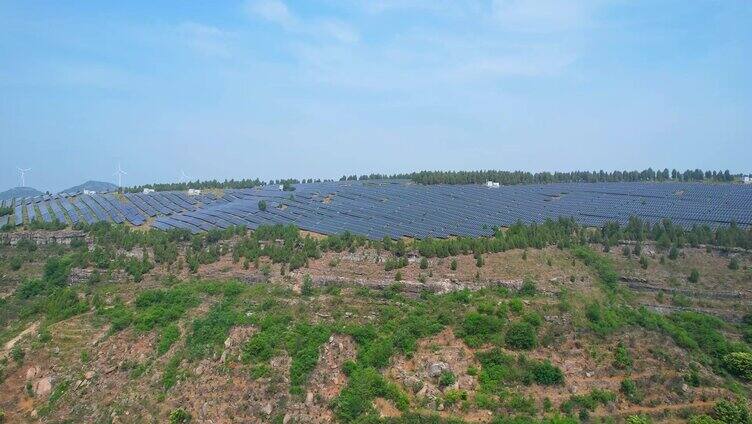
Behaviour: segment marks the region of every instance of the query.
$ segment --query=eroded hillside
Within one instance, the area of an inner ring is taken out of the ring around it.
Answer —
[[[331,237],[303,234],[291,227],[264,227],[251,234],[240,228],[194,236],[181,232],[136,232],[125,227],[97,224],[65,245],[22,242],[0,247],[2,374],[0,406],[6,422],[396,422],[492,422],[496,423],[659,422],[727,423],[746,422],[752,375],[751,261],[747,251],[682,238],[632,237],[627,229],[615,236],[559,222],[537,227],[517,227],[488,239],[370,241],[349,235]]]

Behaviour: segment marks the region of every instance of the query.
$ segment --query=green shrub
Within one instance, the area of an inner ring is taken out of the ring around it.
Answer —
[[[25,355],[24,351],[19,344],[15,344],[11,350],[10,351],[10,356],[15,362],[20,363],[22,362]]]
[[[632,415],[626,418],[626,424],[651,424],[652,422],[649,417],[642,415]]]
[[[306,296],[311,296],[313,293],[313,281],[310,275],[309,274],[305,274],[303,278],[303,281],[301,287],[301,295]]]
[[[503,319],[493,315],[483,314],[476,312],[470,312],[465,317],[460,326],[459,336],[463,338],[468,345],[476,347],[497,339],[503,326]]]
[[[627,348],[621,343],[619,343],[616,348],[614,355],[614,360],[613,364],[615,368],[621,369],[625,369],[631,367],[633,363],[632,358]]]
[[[10,259],[9,263],[11,270],[16,271],[17,271],[21,268],[23,264],[23,258],[19,256],[15,256]]]
[[[752,381],[752,353],[746,352],[733,352],[724,356],[722,360],[723,365],[730,373],[743,380]]]
[[[631,403],[639,404],[642,400],[642,395],[639,391],[635,382],[628,378],[622,381],[620,386],[620,390]]]
[[[696,269],[692,269],[688,278],[688,281],[693,284],[694,284],[698,283],[700,279],[700,275],[698,270]]]
[[[443,371],[438,378],[438,383],[440,387],[445,387],[453,385],[456,381],[456,377],[455,374],[450,371]]]
[[[170,348],[180,337],[180,332],[179,327],[175,324],[168,324],[162,331],[159,343],[158,342],[157,351],[158,355],[162,355],[167,352]]]
[[[524,277],[523,283],[518,292],[522,296],[535,296],[537,289],[535,282],[529,277]]]
[[[718,420],[726,424],[748,424],[752,423],[752,417],[744,399],[741,399],[734,403],[727,400],[721,400],[713,407],[712,416]]]
[[[225,300],[212,308],[206,316],[194,320],[192,327],[192,331],[188,336],[186,340],[186,347],[189,358],[194,359],[206,357],[220,349],[227,337],[231,328],[235,325],[243,322],[240,314],[233,309],[229,303]]]
[[[457,260],[453,258],[450,264],[450,268],[452,271],[456,271],[457,269]]]
[[[531,367],[531,372],[536,383],[542,385],[556,385],[563,384],[564,380],[564,374],[559,368],[550,363],[547,359],[546,361],[539,363],[534,363]]]
[[[427,258],[423,257],[422,257],[420,261],[420,269],[424,269],[424,270],[428,268],[428,262]]]
[[[507,346],[512,349],[525,350],[531,349],[536,346],[536,341],[537,335],[534,327],[526,322],[518,322],[510,325],[505,335],[505,342]]]
[[[180,424],[189,423],[192,418],[188,412],[182,408],[178,408],[170,412],[169,419],[170,424]]]
[[[647,269],[649,264],[647,257],[643,255],[641,255],[640,258],[639,263],[642,269]]]
[[[393,401],[398,409],[405,411],[408,406],[408,398],[395,384],[386,381],[376,368],[368,367],[350,366],[348,370],[348,384],[340,393],[333,403],[336,416],[343,422],[352,422],[365,415],[373,416],[375,412],[372,402],[375,397],[382,397]]]
[[[731,270],[738,270],[739,268],[739,261],[736,257],[732,257],[729,262],[728,267]]]

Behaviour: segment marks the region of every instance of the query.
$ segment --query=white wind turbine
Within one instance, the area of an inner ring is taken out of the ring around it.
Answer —
[[[25,187],[26,186],[25,179],[25,173],[31,171],[31,168],[27,168],[25,169],[18,167],[17,168],[20,174],[21,182],[21,187]]]
[[[120,164],[118,164],[118,168],[114,175],[116,175],[118,179],[118,185],[121,189],[122,187],[122,177],[123,175],[127,175],[127,172],[123,171]]]
[[[182,169],[180,171],[181,175],[180,180],[181,183],[184,183],[190,179]]]

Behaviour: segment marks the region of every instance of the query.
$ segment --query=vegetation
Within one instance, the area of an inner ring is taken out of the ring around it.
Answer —
[[[614,261],[594,247],[597,242],[612,247],[621,240],[632,240],[628,262],[632,267],[650,239],[664,251],[710,240],[738,246],[746,243],[747,230],[683,231],[666,222],[651,227],[634,219],[624,228],[609,224],[599,229],[584,229],[568,219],[533,225],[518,224],[487,238],[459,238],[448,240],[369,240],[349,234],[317,238],[305,236],[293,226],[267,226],[250,233],[240,226],[195,236],[181,231],[135,231],[122,226],[103,224],[83,227],[94,243],[41,247],[26,242],[2,252],[4,271],[20,281],[12,295],[0,300],[4,342],[34,321],[42,321],[39,336],[17,345],[9,352],[16,370],[19,362],[37,360],[37,347],[58,345],[53,323],[87,312],[97,327],[110,329],[110,338],[154,336],[154,350],[149,358],[127,361],[118,367],[133,381],[143,380],[165,397],[182,381],[190,382],[207,363],[215,364],[218,375],[240,372],[273,392],[281,380],[290,383],[282,399],[304,400],[323,348],[333,335],[349,335],[356,345],[354,359],[343,366],[348,381],[328,406],[340,422],[444,423],[460,421],[422,413],[436,407],[384,375],[403,358],[415,358],[420,341],[449,328],[473,351],[469,373],[478,379],[477,389],[454,388],[464,377],[456,367],[431,381],[441,389],[438,399],[450,416],[476,408],[491,410],[495,423],[560,423],[597,422],[618,396],[635,404],[652,402],[651,388],[641,380],[620,377],[619,394],[601,389],[554,402],[528,394],[565,383],[564,371],[540,355],[575,334],[587,357],[616,369],[619,376],[642,366],[642,353],[664,358],[667,370],[682,369],[668,384],[712,385],[704,373],[713,371],[729,392],[747,396],[752,367],[752,350],[745,335],[752,334],[752,314],[738,324],[689,310],[662,315],[637,305],[635,294],[620,284]],[[353,252],[363,247],[390,253],[373,268],[395,271],[396,279],[430,268],[420,276],[457,268],[459,254],[471,254],[490,263],[482,271],[491,275],[500,260],[490,253],[522,248],[506,257],[525,256],[529,267],[541,267],[546,272],[524,270],[521,288],[481,287],[438,295],[426,292],[414,299],[400,292],[405,284],[397,283],[382,291],[347,286],[314,288],[312,274],[321,270],[320,265],[279,276],[270,269],[298,270],[328,252]],[[270,281],[260,284],[198,279],[202,266],[227,257],[267,277]],[[720,402],[709,415],[690,418],[696,423],[743,422],[749,415],[743,402]],[[578,285],[561,284],[553,295],[547,272],[563,263],[572,282],[584,282],[582,263],[598,281],[592,292],[579,292]],[[650,341],[669,337],[687,358],[674,358],[658,344],[645,346],[621,335],[635,329],[651,331]],[[39,411],[57,419],[55,408],[69,401],[67,378],[55,385],[55,396]],[[87,344],[85,349],[67,357],[94,367],[100,362],[95,346]],[[373,403],[376,398],[386,399],[403,414],[398,418],[381,418]],[[70,284],[71,269],[82,267],[96,272],[87,281]],[[177,408],[161,421],[188,422],[194,410]],[[682,261],[659,265],[657,261],[651,266],[677,267],[676,276],[689,275]],[[743,280],[746,259],[732,274],[723,263],[723,272]],[[238,340],[234,328],[252,326],[253,334]],[[240,348],[240,357],[224,343],[232,333],[233,349]],[[279,357],[289,358],[289,367],[280,372]],[[626,422],[643,423],[647,416],[633,415]],[[542,256],[531,249],[556,245]],[[715,276],[703,266],[703,278],[713,282]],[[417,251],[421,255],[417,263],[408,264]],[[278,422],[283,416],[270,415],[267,421]],[[425,343],[421,349],[442,349]],[[71,374],[69,380],[75,383],[81,376]],[[126,274],[125,281],[108,282]]]
[[[375,174],[356,176],[343,176],[340,181],[348,180],[393,179],[408,179],[421,184],[483,184],[490,180],[504,185],[544,183],[581,182],[624,182],[647,181],[666,181],[670,180],[690,182],[699,181],[730,182],[738,179],[738,175],[732,175],[729,170],[721,171],[703,171],[698,169],[682,171],[665,169],[661,170],[648,169],[640,171],[614,171],[610,172],[600,171],[547,172],[533,173],[521,171],[482,170],[476,171],[423,171],[404,174],[395,174],[391,175]]]

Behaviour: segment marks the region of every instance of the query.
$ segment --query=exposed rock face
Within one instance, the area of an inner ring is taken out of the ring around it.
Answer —
[[[438,378],[442,373],[450,371],[449,365],[444,362],[436,362],[429,365],[428,369],[428,373],[429,377],[434,378]]]
[[[103,271],[92,269],[72,268],[68,280],[69,284],[83,283],[91,281],[92,276],[97,272],[102,282],[110,282],[127,281],[128,275],[124,270],[115,270]]]
[[[78,230],[68,230],[52,231],[37,230],[33,231],[21,231],[5,233],[0,233],[0,244],[8,244],[15,246],[20,241],[26,239],[33,241],[38,245],[59,244],[64,244],[69,245],[73,240],[85,240],[85,232]]]
[[[321,287],[335,285],[355,284],[377,290],[384,290],[396,287],[407,296],[416,297],[422,292],[426,291],[438,294],[444,294],[466,289],[475,291],[487,287],[505,287],[511,290],[518,290],[522,285],[522,280],[505,280],[473,282],[446,280],[432,281],[424,283],[413,281],[402,281],[396,282],[392,280],[354,279],[348,279],[340,277],[322,277],[318,276],[313,278],[314,285]]]

